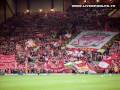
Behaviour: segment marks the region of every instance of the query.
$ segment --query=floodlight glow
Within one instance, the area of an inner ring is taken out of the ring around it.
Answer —
[[[101,1],[100,0],[96,0],[97,3]]]
[[[29,13],[31,11],[27,9],[26,12],[27,13]]]
[[[44,9],[39,9],[39,12],[42,12],[43,10]]]
[[[88,2],[86,1],[88,0],[84,0],[84,3]]]
[[[27,10],[24,11],[25,14],[29,13],[31,11],[27,9]]]
[[[56,11],[54,9],[50,9],[51,13],[52,12]]]

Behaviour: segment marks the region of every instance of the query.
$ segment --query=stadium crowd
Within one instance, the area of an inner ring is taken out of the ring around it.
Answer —
[[[82,8],[80,9],[69,9],[68,12],[53,12],[43,13],[45,12],[33,13],[29,12],[29,13],[20,14],[17,16],[12,16],[14,17],[8,19],[6,23],[5,23],[0,26],[1,30],[0,35],[0,54],[7,55],[15,55],[16,57],[17,64],[18,68],[15,70],[11,70],[12,72],[19,71],[25,72],[25,68],[26,62],[28,65],[28,73],[43,72],[73,72],[73,70],[69,70],[65,68],[66,71],[61,70],[59,71],[50,71],[46,69],[47,65],[45,64],[52,64],[54,68],[59,68],[64,67],[64,63],[71,62],[69,61],[73,62],[82,60],[88,62],[92,65],[97,69],[100,69],[96,66],[96,62],[104,60],[102,59],[106,57],[107,57],[113,54],[113,53],[120,54],[120,37],[116,37],[118,38],[118,40],[114,40],[110,43],[105,45],[104,48],[104,52],[92,51],[81,50],[81,49],[76,51],[72,51],[68,48],[66,46],[67,43],[74,38],[77,34],[82,32],[82,30],[100,30],[104,31],[105,29],[105,24],[107,20],[107,16],[110,11],[113,9],[109,8],[104,8],[100,9],[98,8],[94,9],[88,8]],[[109,67],[109,72],[118,73],[120,73],[120,59],[113,61],[113,66]],[[7,69],[6,72],[8,72]]]

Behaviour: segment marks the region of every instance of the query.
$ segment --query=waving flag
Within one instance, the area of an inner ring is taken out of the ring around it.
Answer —
[[[96,73],[96,71],[94,67],[90,64],[87,62],[81,61],[77,61],[75,62],[70,62],[66,64],[65,65],[65,66],[74,70],[78,72],[79,73],[85,72],[92,73],[92,74]]]
[[[108,68],[109,64],[107,62],[103,61],[101,61],[98,66],[101,68],[105,69]]]
[[[112,63],[112,59],[113,60],[112,56],[107,57],[105,60],[104,60],[99,63],[98,66],[103,69],[107,69]]]
[[[30,39],[26,42],[26,46],[29,47],[35,47],[36,46],[35,42],[31,39]]]

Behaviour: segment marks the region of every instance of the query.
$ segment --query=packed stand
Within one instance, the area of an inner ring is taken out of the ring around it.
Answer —
[[[112,53],[117,52],[115,53],[120,53],[120,44],[116,43],[116,42],[112,44],[109,48],[107,44],[104,53],[97,52],[93,51],[86,51],[80,50],[73,52],[69,50],[69,49],[65,47],[67,43],[71,40],[79,33],[83,30],[96,30],[101,29],[103,30],[105,24],[104,21],[107,16],[108,12],[112,10],[110,9],[92,9],[84,8],[86,9],[81,8],[83,9],[73,11],[73,9],[67,10],[69,11],[65,13],[61,12],[38,13],[30,14],[31,13],[26,14],[22,14],[18,16],[13,16],[12,18],[8,19],[6,23],[1,26],[1,30],[0,35],[1,35],[0,40],[0,54],[9,55],[13,55],[13,53],[16,57],[17,63],[17,67],[19,67],[15,70],[12,70],[12,72],[18,71],[21,72],[21,71],[25,73],[26,67],[25,69],[26,62],[28,65],[28,73],[53,72],[63,72],[62,70],[58,71],[52,71],[46,70],[50,63],[54,65],[52,66],[56,68],[63,67],[65,66],[62,64],[69,62],[73,62],[82,60],[88,62],[92,65],[94,65],[97,69],[96,65],[96,61],[100,61],[104,58],[102,57],[108,56]],[[74,72],[73,70],[69,70],[66,72]],[[120,68],[119,63],[116,67]],[[48,66],[46,66],[46,62],[47,64]],[[117,49],[116,47],[117,44]]]

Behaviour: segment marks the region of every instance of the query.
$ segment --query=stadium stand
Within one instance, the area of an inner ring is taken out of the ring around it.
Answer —
[[[82,70],[88,73],[93,73],[92,70],[95,73],[104,73],[108,72],[115,73],[120,73],[120,39],[119,34],[115,37],[110,40],[106,45],[104,45],[101,51],[93,50],[87,49],[89,48],[81,49],[73,49],[71,50],[65,46],[80,33],[83,31],[96,31],[109,32],[107,31],[114,32],[119,31],[119,27],[115,29],[110,27],[109,22],[110,24],[112,19],[110,19],[107,14],[113,10],[112,8],[93,8],[95,9],[89,8],[69,8],[67,12],[50,12],[46,13],[42,12],[30,13],[23,13],[12,17],[7,20],[6,23],[1,24],[0,29],[1,27],[0,38],[0,66],[1,72],[12,73],[17,73],[15,72],[24,73],[45,73],[43,72],[50,73],[68,73],[77,72],[81,73],[83,71]],[[100,61],[101,62],[105,61],[101,65],[106,67],[101,67]],[[108,58],[113,58],[109,60],[109,63],[105,63],[107,62]]]

